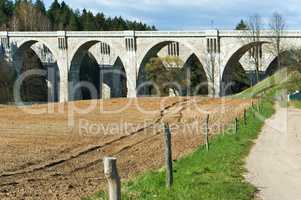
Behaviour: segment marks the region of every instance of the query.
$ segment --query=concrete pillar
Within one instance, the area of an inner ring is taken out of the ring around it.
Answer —
[[[138,74],[138,69],[136,57],[136,43],[135,32],[133,31],[125,31],[125,46],[126,54],[125,63],[124,65],[127,77],[127,97],[132,98],[136,97],[137,95],[136,89],[136,85]]]
[[[214,88],[215,94],[215,96],[220,96],[221,90],[221,52],[220,48],[221,46],[219,32],[218,30],[208,30],[210,31],[206,31],[207,51],[207,59],[209,67],[205,67],[210,70],[208,71],[209,75],[211,79],[210,81],[209,79],[209,85],[211,84],[209,87],[209,95],[213,96],[213,89],[211,88]],[[214,65],[214,74],[212,74],[212,68]],[[212,80],[213,78],[214,80],[214,85],[212,85]]]
[[[136,91],[137,74],[137,69],[136,58],[134,54],[132,53],[127,53],[127,59],[125,66],[127,78],[127,97],[132,98],[136,97],[137,96]]]
[[[215,76],[214,74],[215,80],[215,86],[214,84],[215,92],[215,97],[220,97],[221,95],[221,83],[222,79],[221,68],[221,55],[219,51],[218,52],[216,47],[215,60]]]
[[[100,76],[99,89],[99,98],[102,99],[110,99],[113,91],[112,91],[110,87],[107,83],[111,81],[112,82],[111,78],[112,79],[113,78],[112,74],[112,70],[105,67],[102,67],[99,72]]]
[[[122,88],[123,86],[121,80],[121,74],[120,70],[115,70],[117,69],[111,71],[113,72],[112,75],[112,97],[121,97],[122,93]],[[119,66],[117,66],[115,67],[119,69]]]
[[[23,58],[20,56],[18,55],[14,57],[13,60],[13,65],[16,71],[16,73],[17,77],[21,75],[21,73],[23,62]]]
[[[207,62],[206,63],[204,67],[204,69],[207,69],[208,77],[207,76],[208,82],[208,92],[209,96],[213,96],[218,97],[221,95],[221,69],[220,54],[218,53],[208,53],[206,57]],[[214,67],[214,75],[213,72],[212,67]]]
[[[73,69],[69,71],[68,84],[68,90],[69,92],[68,97],[69,101],[76,100],[81,100],[82,98],[82,94],[81,89],[78,84],[80,83],[80,67],[76,67],[72,66],[74,67]],[[76,87],[78,88],[75,88]]]
[[[57,60],[59,71],[60,80],[59,87],[59,102],[66,102],[69,100],[68,91],[69,84],[68,83],[68,70],[67,57],[63,55],[63,52],[58,58],[58,62]]]
[[[108,84],[102,83],[101,84],[101,99],[106,100],[104,99],[109,99],[111,98],[111,94],[112,90],[111,90],[110,86],[106,85]]]
[[[67,51],[65,50],[61,50],[61,48],[58,52],[57,60],[57,64],[59,69],[59,74],[60,82],[58,88],[59,86],[59,102],[65,102],[69,101],[69,93],[68,86],[69,88],[68,77],[68,66]]]
[[[58,80],[59,81],[57,77],[58,75],[57,69],[57,65],[52,63],[50,64],[46,64],[47,72],[47,77],[48,95],[48,102],[55,102],[59,100],[58,97],[59,97],[58,90],[59,84]]]
[[[57,49],[58,47],[57,63],[59,70],[59,76],[60,80],[59,87],[59,102],[65,102],[69,101],[69,92],[68,73],[69,69],[68,54],[68,42],[65,31],[58,31],[57,34]]]
[[[221,95],[221,77],[220,70],[220,66],[221,65],[217,64],[216,64],[215,68],[216,66],[215,73],[216,71],[215,79],[215,83],[214,87],[215,91],[215,97],[220,97]]]

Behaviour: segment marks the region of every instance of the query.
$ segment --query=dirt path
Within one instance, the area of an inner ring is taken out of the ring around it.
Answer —
[[[265,125],[250,155],[247,160],[247,168],[249,172],[247,179],[259,189],[259,199],[266,200],[301,200],[301,118],[301,111],[294,109],[277,108],[277,112],[271,119],[267,120]]]

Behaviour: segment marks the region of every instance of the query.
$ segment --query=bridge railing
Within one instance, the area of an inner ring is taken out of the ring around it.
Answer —
[[[36,32],[8,32],[4,31],[0,32],[0,37],[60,37],[64,36],[69,37],[128,37],[126,36],[134,37],[132,36],[141,37],[207,37],[213,35],[218,35],[221,37],[247,37],[248,35],[246,31],[230,30],[223,30],[211,29],[213,30],[191,31],[130,31],[132,30],[126,31],[58,31]],[[301,30],[284,30],[282,36],[283,37],[292,37],[301,38]],[[261,37],[269,37],[273,36],[273,31],[269,30],[261,30]]]

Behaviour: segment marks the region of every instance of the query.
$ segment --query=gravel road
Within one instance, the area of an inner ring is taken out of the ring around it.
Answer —
[[[301,110],[294,109],[290,108],[288,109],[277,107],[277,111],[273,117],[266,121],[261,133],[247,160],[247,168],[249,172],[246,176],[249,182],[253,184],[259,189],[258,198],[264,200],[301,200],[301,117]]]

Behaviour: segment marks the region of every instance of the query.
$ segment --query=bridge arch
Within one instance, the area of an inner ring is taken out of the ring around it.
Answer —
[[[146,91],[150,91],[147,88],[141,87],[146,80],[145,66],[150,59],[158,56],[158,54],[162,49],[170,44],[174,43],[178,43],[179,45],[183,45],[191,52],[189,55],[185,55],[183,58],[182,62],[187,65],[187,61],[192,58],[192,56],[197,59],[199,63],[202,63],[200,53],[201,51],[194,48],[195,47],[184,40],[172,39],[167,39],[163,38],[165,39],[159,39],[151,42],[146,48],[142,49],[139,55],[137,60],[138,66],[137,73],[138,71],[137,82],[137,96],[148,95]],[[206,75],[207,78],[208,76],[207,69],[203,68]],[[149,82],[147,85],[150,86]]]
[[[300,61],[300,56],[301,48],[297,48],[295,49],[283,49],[280,54],[280,62],[281,66],[279,67],[283,68],[293,66],[298,66],[301,60]],[[272,53],[267,61],[265,66],[263,66],[264,72],[265,72],[265,76],[270,76],[274,74],[277,70],[279,70],[278,66],[278,62],[279,56],[276,55]]]
[[[42,86],[43,84],[47,89],[46,95],[47,97],[46,102],[55,102],[59,100],[60,80],[60,70],[57,61],[57,51],[50,45],[46,41],[38,39],[29,39],[31,40],[26,39],[17,44],[13,42],[10,44],[12,51],[13,64],[16,71],[17,76],[19,76],[24,72],[33,68],[27,66],[26,60],[31,59],[32,63],[28,63],[31,65],[39,66],[48,73],[45,74],[38,77],[43,80]],[[41,92],[36,89],[32,89],[32,92]],[[29,80],[33,78],[38,78],[37,74],[35,77],[28,77]],[[23,87],[25,87],[26,84],[23,84]],[[23,81],[26,82],[26,79]]]
[[[187,76],[191,76],[186,78],[190,80],[190,92],[188,89],[188,95],[208,95],[209,93],[209,83],[210,77],[208,77],[208,73],[206,73],[206,71],[203,65],[195,54],[196,53],[192,53],[186,60],[183,66],[184,72],[188,71]]]
[[[125,88],[123,84],[126,84],[126,71],[120,56],[117,56],[115,49],[113,49],[109,43],[104,42],[100,40],[90,40],[81,43],[79,47],[77,47],[71,55],[72,55],[68,73],[69,85],[69,99],[72,100],[89,99],[93,96],[85,95],[84,93],[90,93],[88,92],[83,92],[84,88],[80,86],[76,86],[77,84],[81,85],[80,83],[84,81],[91,83],[94,87],[98,93],[94,97],[100,98],[104,97],[103,94],[103,90],[107,90],[107,88],[110,88],[110,94],[105,97],[122,97],[128,92],[117,87]],[[91,51],[92,47],[96,49],[96,51]],[[91,69],[91,71],[87,71],[87,67]],[[89,77],[83,78],[83,76],[86,76],[89,75]],[[122,85],[118,85],[118,83],[122,83]],[[74,91],[75,85],[76,87],[76,91]],[[117,81],[118,77],[120,82]],[[82,64],[86,63],[86,65]]]
[[[233,52],[235,53],[229,54],[224,60],[224,62],[222,66],[221,73],[221,94],[222,96],[231,94],[239,92],[244,89],[245,89],[251,85],[253,81],[252,80],[252,76],[254,76],[253,72],[250,72],[250,74],[247,74],[247,71],[245,67],[240,63],[240,59],[248,52],[255,47],[259,46],[262,47],[262,45],[267,44],[270,42],[262,41],[258,41],[260,42],[253,42],[246,44],[242,46],[238,46]],[[258,54],[262,54],[262,52],[257,52]]]

